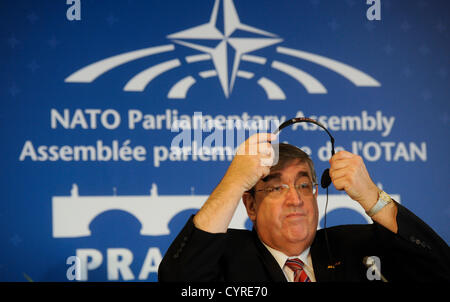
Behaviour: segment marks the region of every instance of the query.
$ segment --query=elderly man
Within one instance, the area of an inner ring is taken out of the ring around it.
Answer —
[[[381,262],[381,274],[385,280],[437,280],[450,281],[450,252],[447,244],[426,224],[405,208],[394,201],[373,183],[361,158],[346,151],[337,152],[330,160],[330,177],[336,189],[343,190],[354,200],[359,203],[375,222],[367,225],[340,226],[318,231],[317,181],[313,163],[307,154],[293,145],[279,144],[278,163],[272,166],[274,153],[270,142],[277,138],[272,134],[255,134],[241,145],[222,180],[196,215],[192,216],[167,251],[159,267],[159,281],[293,281],[298,282],[321,281],[368,281],[368,269],[364,264],[368,256],[376,256]],[[252,231],[227,229],[241,198],[254,227]],[[248,150],[258,150],[254,154]]]

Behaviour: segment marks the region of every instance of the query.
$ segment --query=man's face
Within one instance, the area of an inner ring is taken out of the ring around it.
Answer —
[[[244,201],[250,218],[256,227],[258,234],[262,241],[271,247],[281,251],[290,256],[299,254],[312,243],[316,232],[318,220],[317,190],[308,194],[306,189],[300,189],[302,184],[312,184],[311,172],[307,163],[303,163],[295,160],[279,170],[271,171],[269,175],[258,182],[255,186],[254,198],[249,194],[244,196]],[[273,193],[265,189],[270,188],[279,187],[283,184],[289,186],[289,189],[284,189],[283,193],[277,192]]]

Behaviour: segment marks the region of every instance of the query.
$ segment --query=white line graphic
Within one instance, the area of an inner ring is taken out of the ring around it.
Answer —
[[[206,70],[208,71],[203,71],[199,73],[199,76],[203,78],[204,79],[218,76],[218,73],[214,70]],[[240,70],[237,73],[237,77],[243,78],[246,79],[251,79],[254,77],[254,73],[246,71]]]
[[[258,64],[263,65],[267,62],[267,60],[266,58],[252,55],[243,55],[241,58],[242,61],[246,61]]]
[[[75,72],[65,79],[65,82],[70,83],[91,83],[100,76],[105,73],[121,65],[140,58],[166,52],[173,51],[176,47],[172,44],[166,45],[148,48],[129,52],[104,59],[89,65]]]
[[[266,93],[269,100],[285,100],[286,98],[285,94],[284,93],[279,86],[272,81],[265,77],[260,78],[257,83],[264,89]]]
[[[316,79],[312,76],[305,72],[299,69],[294,67],[278,61],[274,61],[271,67],[287,74],[295,79],[306,88],[307,92],[313,94],[326,94],[327,92],[326,88]]]
[[[205,79],[206,78],[214,77],[218,75],[216,70],[206,70],[208,71],[203,71],[199,73],[199,76]]]
[[[208,54],[200,54],[198,55],[194,55],[185,57],[185,59],[187,63],[195,63],[197,62],[210,60],[212,59],[210,55]]]
[[[196,82],[196,80],[191,76],[187,76],[181,80],[176,83],[170,90],[168,94],[168,98],[171,99],[185,99],[189,90]]]
[[[181,62],[177,59],[167,61],[154,66],[147,69],[141,72],[135,76],[128,82],[124,88],[124,91],[144,91],[146,86],[154,79],[160,75],[170,70],[180,66]]]
[[[346,78],[357,86],[361,87],[379,87],[382,85],[373,78],[366,74],[346,64],[318,55],[310,53],[303,51],[281,47],[277,47],[277,52],[309,61],[315,63],[331,70],[341,75]]]
[[[246,71],[239,70],[237,73],[237,76],[243,78],[248,79],[252,79],[254,77],[254,73]]]

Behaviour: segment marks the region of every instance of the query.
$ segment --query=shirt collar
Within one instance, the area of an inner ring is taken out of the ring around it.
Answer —
[[[309,266],[312,266],[309,262],[309,258],[308,256],[310,251],[310,247],[306,248],[300,255],[296,256],[289,257],[282,252],[273,248],[272,248],[266,244],[261,240],[263,244],[268,250],[270,252],[277,262],[282,270],[284,266],[287,259],[291,259],[296,258],[300,259],[302,262]]]

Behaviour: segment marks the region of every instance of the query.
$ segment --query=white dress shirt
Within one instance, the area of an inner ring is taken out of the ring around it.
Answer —
[[[296,258],[300,259],[304,264],[304,270],[307,275],[312,282],[316,282],[312,262],[310,251],[310,247],[309,247],[299,255],[290,257],[286,256],[283,252],[276,250],[270,247],[261,241],[275,259],[282,270],[288,282],[293,282],[294,278],[294,273],[289,267],[285,265],[287,259],[291,259]]]

